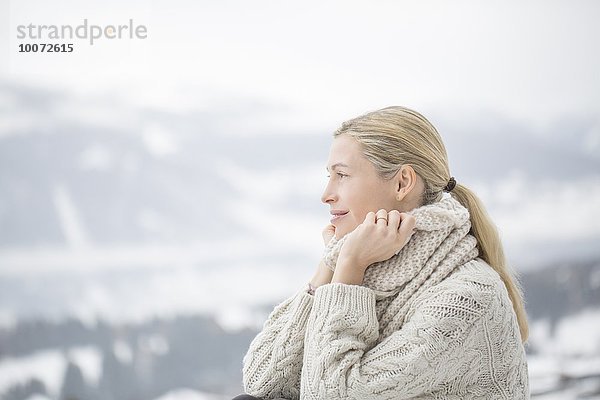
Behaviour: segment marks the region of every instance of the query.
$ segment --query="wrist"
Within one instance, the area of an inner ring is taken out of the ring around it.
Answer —
[[[346,257],[342,258],[340,257],[337,263],[335,272],[331,280],[331,283],[343,283],[347,284],[360,285],[363,281],[366,268],[363,264],[356,260],[352,258]]]
[[[334,273],[325,264],[324,260],[321,260],[317,269],[317,270],[309,282],[315,289],[323,285],[330,283]]]
[[[314,286],[309,282],[306,287],[306,289],[305,289],[307,293],[314,296],[317,288]]]
[[[357,270],[364,274],[364,273],[370,264],[356,256],[350,254],[346,254],[342,252],[339,256],[336,265],[336,271],[338,268],[343,269],[348,269]]]

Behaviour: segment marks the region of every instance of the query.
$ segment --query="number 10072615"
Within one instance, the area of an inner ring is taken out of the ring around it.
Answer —
[[[40,44],[34,43],[28,43],[24,44],[19,44],[19,53],[31,53],[29,52],[37,53],[41,53],[45,52],[50,53],[68,53],[73,52],[73,44],[48,44],[44,43]]]

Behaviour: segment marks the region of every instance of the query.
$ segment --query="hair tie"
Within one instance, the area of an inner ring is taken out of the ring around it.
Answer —
[[[444,188],[443,191],[449,192],[453,190],[456,185],[456,181],[454,177],[451,177],[448,183]]]

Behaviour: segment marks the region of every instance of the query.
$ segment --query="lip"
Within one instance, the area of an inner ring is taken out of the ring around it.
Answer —
[[[333,216],[330,221],[332,223],[339,221],[341,219],[349,213],[349,211],[335,210],[333,210],[330,212]]]

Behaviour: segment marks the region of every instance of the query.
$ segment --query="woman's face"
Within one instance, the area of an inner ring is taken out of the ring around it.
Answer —
[[[342,134],[334,139],[331,148],[327,168],[329,175],[329,180],[321,199],[324,203],[329,205],[332,216],[331,224],[336,228],[335,237],[339,239],[352,231],[363,222],[368,212],[377,212],[380,208],[390,211],[396,207],[398,203],[396,199],[396,179],[385,181],[379,177],[373,164],[365,158],[361,151],[361,145],[357,140],[349,136]]]

